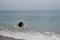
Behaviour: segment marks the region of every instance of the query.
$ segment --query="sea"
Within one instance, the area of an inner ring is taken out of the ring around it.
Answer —
[[[0,10],[0,35],[10,37],[17,39],[31,40],[60,40],[60,10]],[[16,24],[17,26],[19,22],[23,22],[24,24],[25,25],[21,28],[17,27]]]

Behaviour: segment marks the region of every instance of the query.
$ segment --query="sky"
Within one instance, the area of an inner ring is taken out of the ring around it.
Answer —
[[[60,0],[0,0],[0,10],[60,10]]]

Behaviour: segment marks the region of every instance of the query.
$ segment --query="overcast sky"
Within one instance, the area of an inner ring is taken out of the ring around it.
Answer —
[[[0,0],[0,10],[60,10],[60,0]]]

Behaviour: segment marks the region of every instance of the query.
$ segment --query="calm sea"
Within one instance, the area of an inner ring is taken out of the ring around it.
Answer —
[[[42,31],[55,32],[60,33],[60,10],[14,10],[16,11],[12,10],[8,11],[10,10],[0,10],[0,29],[1,27],[6,28],[11,28],[16,25],[20,22],[22,21],[24,23],[24,27],[28,29],[33,30],[31,29]]]

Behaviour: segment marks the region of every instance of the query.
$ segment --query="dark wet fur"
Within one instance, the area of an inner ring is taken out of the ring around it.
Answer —
[[[23,27],[24,26],[23,22],[22,22],[18,23],[19,28],[20,27]]]

